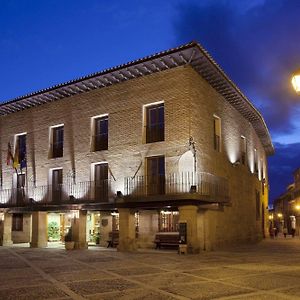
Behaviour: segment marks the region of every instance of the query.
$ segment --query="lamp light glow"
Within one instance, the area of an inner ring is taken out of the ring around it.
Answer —
[[[297,94],[298,92],[300,95],[300,70],[299,70],[293,74],[291,82],[292,82],[293,87]]]

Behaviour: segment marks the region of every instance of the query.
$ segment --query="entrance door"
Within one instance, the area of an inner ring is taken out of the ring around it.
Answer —
[[[20,205],[24,204],[25,192],[24,190],[25,186],[25,174],[18,174],[17,177],[17,204]]]
[[[147,176],[146,180],[147,184],[147,194],[150,195],[160,195],[165,194],[165,157],[163,156],[159,156],[157,157],[153,157],[147,158]]]
[[[62,169],[57,169],[52,171],[52,202],[59,203],[61,202],[62,198],[62,190],[63,176]]]
[[[107,202],[108,200],[108,164],[106,163],[103,163],[95,165],[94,172],[95,195],[95,201],[100,202]]]

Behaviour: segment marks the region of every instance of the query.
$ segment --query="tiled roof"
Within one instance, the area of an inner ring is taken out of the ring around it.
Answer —
[[[239,89],[227,76],[217,63],[213,59],[205,49],[198,42],[190,42],[190,43],[130,62],[57,85],[29,94],[14,99],[0,104],[0,115],[5,115],[17,112],[32,107],[96,89],[102,88],[128,80],[180,66],[189,64],[219,93],[249,121],[254,128],[262,142],[267,154],[274,154],[274,149],[268,129],[262,116],[259,112]]]

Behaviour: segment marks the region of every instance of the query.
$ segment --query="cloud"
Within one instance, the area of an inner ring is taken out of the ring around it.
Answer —
[[[300,155],[300,143],[296,143],[287,145],[284,145],[279,143],[275,143],[276,155],[269,157],[268,161],[269,163],[270,192],[270,199],[272,203],[279,195],[285,192],[287,185],[294,181],[293,177],[293,173],[295,169],[299,167]]]
[[[296,124],[292,123],[295,117],[294,108],[300,100],[293,92],[290,85],[290,77],[292,72],[300,66],[300,0],[274,0],[256,1],[249,5],[248,1],[230,0],[222,0],[218,1],[203,1],[199,4],[195,2],[183,2],[177,6],[177,14],[173,24],[178,44],[196,39],[209,51],[229,76],[254,103],[259,108],[266,120],[273,136],[294,132]]]

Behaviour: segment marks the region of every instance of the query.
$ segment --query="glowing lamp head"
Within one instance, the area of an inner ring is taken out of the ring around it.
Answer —
[[[300,94],[300,70],[299,70],[293,74],[292,79],[292,83],[293,87],[296,92],[296,93]]]
[[[282,213],[278,213],[277,216],[279,218],[283,217],[282,216]]]
[[[297,205],[295,206],[296,210],[300,210],[300,205]]]

